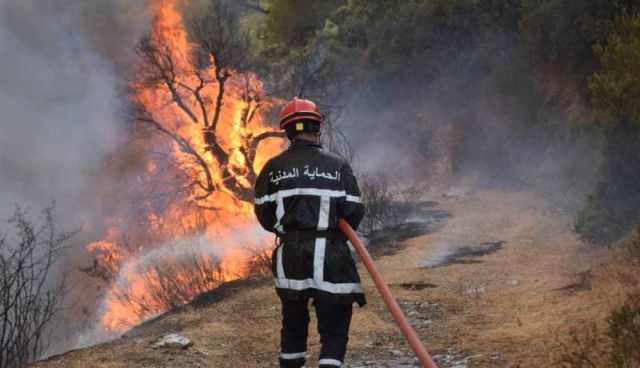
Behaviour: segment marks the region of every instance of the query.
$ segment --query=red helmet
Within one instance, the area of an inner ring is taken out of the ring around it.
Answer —
[[[302,120],[313,120],[322,123],[323,117],[315,103],[309,100],[294,98],[283,107],[280,114],[280,128],[284,130],[291,123]]]

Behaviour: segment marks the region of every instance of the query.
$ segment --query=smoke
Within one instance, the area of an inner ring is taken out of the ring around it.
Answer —
[[[0,218],[8,219],[15,203],[36,211],[55,200],[58,218],[64,223],[75,227],[80,226],[92,208],[90,181],[92,173],[99,169],[105,157],[116,148],[124,126],[121,116],[123,102],[118,91],[122,86],[117,73],[119,66],[125,63],[135,42],[146,26],[143,0],[126,1],[122,0],[100,1],[68,0],[41,1],[35,0],[0,0],[0,104]]]
[[[548,90],[557,90],[564,81],[555,79],[544,86],[534,78],[536,72],[527,49],[518,35],[487,30],[480,34],[459,36],[453,31],[451,37],[441,33],[427,53],[412,54],[390,72],[376,63],[369,65],[358,85],[349,87],[348,103],[340,123],[356,154],[355,164],[361,172],[381,173],[389,178],[392,186],[406,187],[415,184],[429,187],[441,193],[454,186],[467,190],[484,187],[536,191],[564,210],[575,212],[583,205],[597,178],[598,144],[594,137],[571,129],[569,110],[579,108],[581,95],[577,92],[568,97],[577,101],[569,107],[553,105],[547,96]],[[393,64],[394,54],[384,56]]]
[[[144,0],[103,0],[97,1],[75,0],[0,0],[0,156],[0,234],[11,229],[3,222],[10,217],[16,204],[35,214],[55,201],[56,226],[63,230],[84,229],[75,239],[79,247],[83,245],[81,240],[90,237],[90,224],[103,222],[95,183],[108,156],[118,149],[126,135],[125,126],[122,72],[133,54],[133,47],[148,25]],[[66,322],[63,315],[54,324],[54,339],[50,352],[66,350],[72,342],[67,339],[78,323],[78,318]],[[70,255],[64,261],[63,268],[77,267]],[[109,185],[102,177],[101,185]],[[67,303],[75,302],[73,295]],[[80,253],[74,250],[71,254],[76,256]]]

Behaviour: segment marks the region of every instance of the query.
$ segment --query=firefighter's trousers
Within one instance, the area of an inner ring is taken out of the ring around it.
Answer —
[[[329,368],[342,367],[347,348],[349,328],[352,315],[352,304],[338,304],[316,301],[313,304],[315,308],[318,321],[318,329],[321,339],[321,350],[318,364],[322,368]],[[300,368],[305,364],[309,319],[308,300],[295,301],[282,299],[282,318],[280,368]]]

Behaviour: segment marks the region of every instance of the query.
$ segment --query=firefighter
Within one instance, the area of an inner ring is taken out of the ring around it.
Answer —
[[[345,237],[337,229],[337,219],[344,218],[356,230],[365,212],[357,183],[350,166],[344,159],[323,149],[320,143],[320,132],[324,117],[315,104],[308,100],[295,98],[284,106],[281,112],[280,128],[284,130],[291,143],[290,147],[267,162],[257,179],[255,190],[255,213],[262,227],[278,236],[279,244],[273,252],[272,265],[276,290],[282,305],[282,318],[280,368],[299,368],[305,364],[309,317],[308,305],[312,300],[318,320],[318,329],[322,345],[318,365],[323,368],[339,367],[343,365],[347,346],[353,302],[363,306],[366,302],[354,258]]]

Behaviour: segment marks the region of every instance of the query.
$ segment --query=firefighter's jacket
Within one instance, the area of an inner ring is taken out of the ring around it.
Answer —
[[[337,219],[344,218],[356,230],[365,212],[356,180],[348,163],[338,156],[324,150],[320,145],[305,140],[295,140],[289,148],[266,163],[256,182],[254,207],[258,220],[265,229],[278,235],[280,243],[273,253],[272,264],[277,292],[281,298],[296,300],[311,297],[339,303],[357,303],[363,306],[366,302],[353,256],[346,239],[337,228]]]

